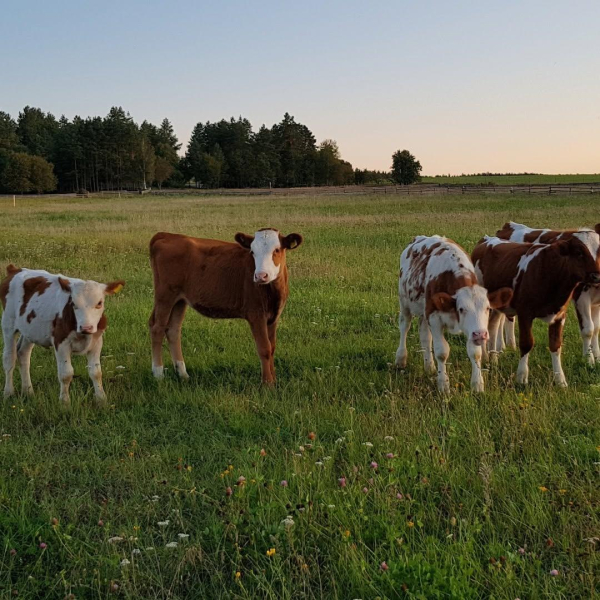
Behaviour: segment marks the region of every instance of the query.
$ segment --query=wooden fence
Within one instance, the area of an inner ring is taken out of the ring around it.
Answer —
[[[586,184],[522,185],[496,185],[490,186],[468,185],[419,184],[403,186],[333,186],[286,188],[203,189],[202,188],[166,189],[161,191],[153,190],[150,195],[184,195],[260,196],[333,195],[369,195],[376,194],[383,195],[390,194],[408,196],[431,195],[503,194],[553,195],[561,194],[567,195],[600,193],[600,183]]]

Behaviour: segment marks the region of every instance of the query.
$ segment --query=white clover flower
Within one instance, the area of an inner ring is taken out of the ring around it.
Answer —
[[[286,518],[281,521],[280,526],[281,527],[285,528],[287,530],[291,529],[294,525],[295,523],[292,516],[288,515]]]
[[[131,564],[129,560],[127,559],[123,559],[120,563],[121,567],[125,567]]]
[[[168,548],[176,548],[178,546],[178,542],[174,541],[172,542],[167,543],[165,547]]]
[[[330,456],[325,456],[324,458],[323,456],[323,461],[327,461],[331,460],[332,457]]]
[[[325,464],[321,461],[316,461],[315,465],[316,464],[318,466],[322,466]]]
[[[170,521],[169,520],[165,520],[163,521],[159,521],[157,524],[158,526],[162,528],[162,527],[166,527],[169,525]]]
[[[139,555],[141,554],[141,550],[137,548],[136,548],[132,550],[132,555]]]
[[[108,539],[108,542],[112,544],[117,543],[123,541],[123,537],[119,536],[115,536]]]
[[[158,495],[153,495],[151,499],[153,503],[154,502],[158,502],[160,498]]]
[[[394,437],[389,435],[384,437],[384,441],[394,441]]]
[[[183,533],[179,533],[178,536],[179,539],[183,541],[188,540],[189,538],[189,534]]]
[[[362,445],[369,448],[373,447],[373,444],[370,442],[364,442]]]
[[[341,444],[342,443],[345,441],[345,438],[341,437],[337,439],[335,443],[337,444]]]

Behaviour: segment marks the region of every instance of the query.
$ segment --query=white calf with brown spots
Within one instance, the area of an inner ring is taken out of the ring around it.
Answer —
[[[406,340],[413,315],[420,318],[420,339],[426,371],[431,372],[435,370],[432,353],[432,342],[437,365],[437,382],[439,391],[448,393],[450,388],[445,366],[449,355],[449,346],[444,336],[446,330],[454,334],[464,333],[467,338],[467,349],[472,365],[471,388],[479,393],[485,389],[481,368],[482,347],[488,338],[488,320],[491,309],[507,305],[512,297],[512,290],[502,289],[490,295],[479,283],[470,259],[463,249],[453,241],[439,236],[417,236],[401,254],[401,273],[399,283],[400,315],[400,343],[396,355],[396,364],[400,367],[406,366],[407,356]]]
[[[18,269],[11,264],[7,269],[7,276],[0,284],[0,300],[3,306],[2,327],[4,341],[3,364],[5,375],[4,395],[9,398],[14,392],[13,375],[17,357],[19,361],[23,394],[31,395],[33,391],[30,375],[30,357],[34,345],[54,348],[60,385],[60,399],[65,403],[69,403],[69,387],[73,377],[71,354],[82,354],[87,357],[89,374],[94,386],[95,395],[101,402],[105,399],[100,362],[100,358],[106,321],[104,314],[104,297],[118,292],[125,283],[118,281],[106,284],[54,275],[42,270]]]

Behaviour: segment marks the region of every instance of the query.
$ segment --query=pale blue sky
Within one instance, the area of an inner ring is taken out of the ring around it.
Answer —
[[[4,0],[0,23],[0,108],[15,116],[27,104],[67,117],[106,114],[112,105],[121,105],[140,123],[144,118],[156,123],[167,115],[184,145],[195,122],[244,115],[257,128],[262,124],[273,125],[287,111],[311,128],[318,140],[336,138],[344,157],[358,167],[388,169],[395,149],[408,148],[422,161],[424,174],[474,172],[479,171],[600,172],[600,1],[450,1],[242,2],[235,0],[215,2],[133,0],[77,1]]]

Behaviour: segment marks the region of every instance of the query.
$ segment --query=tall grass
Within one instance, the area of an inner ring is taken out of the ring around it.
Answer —
[[[95,410],[84,359],[76,359],[71,411],[60,410],[53,353],[36,348],[31,362],[35,396],[0,402],[0,589],[2,597],[49,598],[100,598],[112,596],[132,598],[588,598],[598,596],[599,550],[600,373],[584,365],[574,314],[568,318],[563,355],[569,390],[553,388],[545,325],[536,324],[529,388],[515,386],[517,355],[508,351],[486,376],[487,393],[473,396],[469,389],[470,366],[462,339],[452,339],[449,373],[454,392],[447,399],[437,395],[435,379],[423,374],[416,326],[409,335],[410,364],[403,373],[391,367],[397,344],[397,276],[400,251],[415,234],[445,233],[470,250],[475,242],[510,219],[534,225],[580,226],[600,221],[593,197],[408,198],[386,197],[225,198],[162,197],[102,200],[26,199],[16,204],[0,199],[0,268],[10,263],[104,281],[125,278],[125,290],[108,301],[103,370],[110,408]],[[152,286],[147,254],[148,240],[159,229],[224,239],[265,226],[303,233],[306,243],[288,256],[292,292],[281,323],[276,360],[279,381],[275,390],[261,389],[259,364],[247,324],[239,321],[212,321],[189,312],[184,325],[183,349],[192,380],[180,383],[170,368],[163,382],[151,378],[147,321],[152,305]]]

